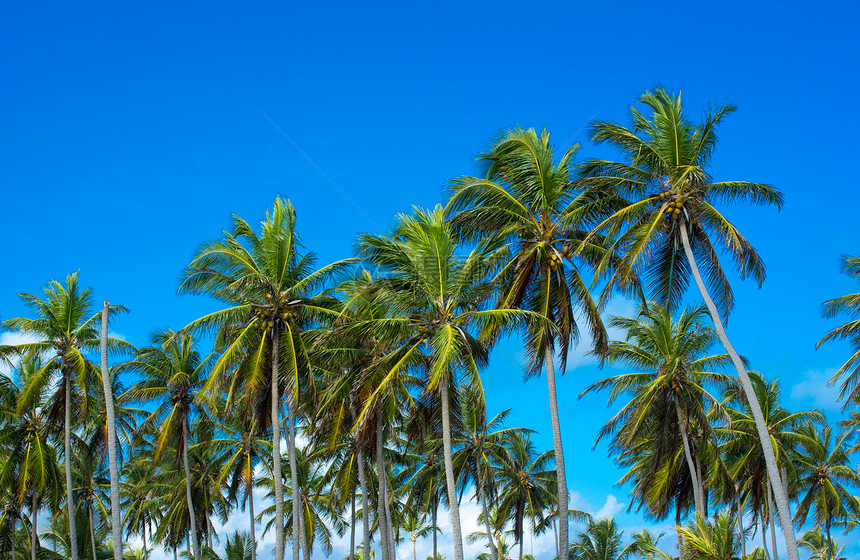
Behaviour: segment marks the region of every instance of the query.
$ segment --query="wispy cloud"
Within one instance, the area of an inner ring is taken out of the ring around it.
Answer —
[[[833,368],[823,372],[815,370],[808,371],[803,374],[803,380],[793,385],[789,396],[800,404],[830,411],[837,411],[842,408],[838,398],[839,390],[838,386],[828,386],[828,382],[837,370]]]

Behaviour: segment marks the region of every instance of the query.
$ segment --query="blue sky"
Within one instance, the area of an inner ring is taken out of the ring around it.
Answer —
[[[857,7],[849,3],[532,3],[264,3],[256,5],[154,2],[143,4],[7,3],[0,19],[0,183],[3,195],[4,265],[0,280],[0,318],[23,314],[17,292],[36,292],[48,281],[75,271],[103,297],[132,309],[114,328],[139,346],[156,327],[180,327],[214,305],[205,299],[176,295],[177,277],[198,244],[228,227],[231,212],[257,222],[278,193],[294,200],[304,242],[324,263],[351,255],[355,233],[386,231],[395,212],[439,202],[446,179],[477,171],[474,159],[505,127],[548,127],[559,150],[580,141],[582,156],[611,154],[588,143],[583,127],[593,118],[621,120],[638,93],[658,83],[682,92],[689,112],[695,115],[707,101],[732,99],[740,109],[724,123],[713,170],[717,179],[743,179],[775,184],[786,196],[785,209],[731,208],[726,213],[759,249],[769,269],[763,289],[732,279],[739,302],[728,327],[736,346],[764,375],[781,378],[788,407],[827,407],[833,419],[840,417],[824,381],[848,353],[844,345],[814,351],[814,343],[833,325],[818,314],[822,300],[857,289],[837,272],[840,253],[859,254],[856,179],[846,172],[857,158]],[[567,374],[559,387],[570,485],[596,510],[611,495],[626,504],[626,489],[611,486],[620,476],[602,448],[591,449],[596,430],[610,415],[601,396],[576,400],[579,391],[603,374],[586,360]],[[497,353],[485,375],[491,409],[514,408],[513,422],[539,430],[541,446],[551,447],[543,379],[522,383],[515,346],[504,357]],[[640,517],[624,515],[621,522],[629,527],[642,523]],[[631,309],[618,301],[610,311],[624,313]]]

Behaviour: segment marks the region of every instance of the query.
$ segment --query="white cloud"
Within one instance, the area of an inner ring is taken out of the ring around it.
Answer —
[[[614,517],[623,510],[627,503],[622,503],[612,494],[607,494],[605,503],[601,507],[593,516],[597,519],[601,519],[605,518]]]
[[[790,397],[795,400],[799,401],[805,405],[832,411],[837,411],[841,409],[841,404],[838,399],[839,391],[838,387],[834,386],[828,386],[828,382],[833,375],[838,370],[834,369],[830,369],[824,372],[814,370],[808,371],[803,374],[803,380],[795,384],[791,388]]]

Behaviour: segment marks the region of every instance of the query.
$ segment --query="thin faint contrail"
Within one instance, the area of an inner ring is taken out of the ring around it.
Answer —
[[[257,107],[258,111],[262,114],[275,129],[279,131],[282,136],[287,139],[294,148],[346,199],[350,202],[355,209],[370,223],[379,231],[382,230],[367,213],[365,213],[355,201],[306,153],[299,146],[290,136],[285,133],[283,129],[266,113],[259,107]]]

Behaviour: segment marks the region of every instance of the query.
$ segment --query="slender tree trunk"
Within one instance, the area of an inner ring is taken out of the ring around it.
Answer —
[[[832,560],[835,551],[833,545],[831,538],[830,523],[830,519],[828,514],[825,522],[827,542],[826,541],[827,551],[827,560]]]
[[[206,518],[207,532],[207,545],[210,549],[213,547],[213,530],[210,517],[207,511],[205,514]]]
[[[177,547],[174,547],[173,550],[174,560],[178,560],[178,552]]]
[[[302,523],[295,523],[297,519],[301,522],[302,518],[301,509],[301,501],[296,497],[300,497],[301,489],[299,485],[296,452],[296,407],[298,403],[294,402],[291,394],[287,399],[288,407],[289,433],[288,449],[289,461],[291,472],[292,509],[293,521],[292,527],[293,539],[293,560],[299,560],[299,548],[304,538],[300,530]]]
[[[391,560],[396,560],[396,546],[395,531],[390,505],[392,495],[387,476],[387,471],[383,470],[383,481],[385,488],[385,513],[388,530],[387,535],[389,539],[389,549],[391,557]]]
[[[13,517],[12,520],[12,535],[11,544],[12,560],[17,560],[16,545],[16,536],[17,522],[17,518]]]
[[[257,546],[255,525],[254,506],[253,486],[249,483],[247,490],[249,505],[250,527],[251,543],[251,560],[256,560],[256,550]]]
[[[413,560],[417,560],[417,549],[416,540],[418,539],[416,539],[413,534],[412,542],[413,544]]]
[[[697,513],[704,516],[704,512],[702,494],[698,473],[692,454],[688,439],[687,428],[677,396],[674,396],[674,403],[685,455],[692,482],[696,514]]]
[[[75,509],[73,495],[73,489],[71,455],[71,372],[66,370],[67,366],[64,359],[63,368],[63,372],[65,379],[65,401],[64,454],[67,506],[71,560],[78,560],[77,539],[77,534],[75,520]]]
[[[523,533],[520,537],[519,542],[519,557],[518,555],[519,560],[523,560],[523,547],[524,535]]]
[[[101,362],[101,373],[105,397],[109,469],[111,492],[111,528],[113,543],[114,560],[123,560],[122,518],[121,511],[121,498],[119,486],[119,469],[117,455],[117,445],[114,402],[113,393],[108,364],[108,337],[109,303],[104,300],[101,318],[101,340],[100,344]]]
[[[91,552],[93,560],[97,560],[97,551],[95,535],[94,527],[94,523],[92,507],[91,503],[88,507],[88,512],[89,530],[91,542]]]
[[[277,326],[273,326],[271,334],[272,338],[271,408],[272,436],[273,477],[276,509],[275,516],[276,539],[275,548],[275,560],[283,560],[285,545],[283,485],[281,463],[280,434],[279,357],[279,335]],[[298,560],[298,551],[294,550],[293,560]],[[295,539],[293,544],[294,549],[299,545]]]
[[[778,553],[775,528],[775,513],[773,509],[772,491],[772,487],[770,479],[767,479],[768,503],[768,523],[770,527],[772,548],[773,560],[778,560]]]
[[[558,537],[557,521],[553,519],[553,527],[555,543],[556,555],[556,559],[558,559],[559,550]]]
[[[453,466],[452,455],[452,445],[448,380],[443,380],[440,384],[441,395],[444,460],[449,507],[451,520],[454,551],[454,560],[464,560],[463,546],[459,512]]]
[[[356,492],[353,492],[351,499],[351,510],[350,533],[350,545],[349,560],[355,560],[355,552],[356,530],[356,498],[357,500]]]
[[[438,553],[437,546],[438,542],[437,517],[439,498],[438,500],[437,490],[434,490],[433,493],[431,514],[432,520],[433,544],[432,542],[433,560],[438,560]]]
[[[376,452],[378,491],[377,507],[378,511],[377,516],[377,522],[380,539],[380,548],[382,560],[393,560],[390,554],[387,524],[384,504],[385,500],[385,486],[383,483],[383,479],[385,471],[384,467],[383,450],[384,446],[383,441],[383,431],[381,418],[377,417]]]
[[[567,513],[569,508],[562,440],[558,411],[555,373],[551,348],[547,346],[545,350],[545,359],[547,375],[549,399],[557,477],[559,522],[559,534],[558,538],[559,550],[558,557],[563,560],[568,559],[569,537],[568,518]]]
[[[31,552],[31,560],[37,560],[37,537],[38,539],[37,522],[38,508],[37,501],[38,497],[35,491],[32,491],[31,502],[31,514],[32,512],[30,544]]]
[[[304,505],[301,501],[300,504],[299,524],[301,535],[301,543],[303,555],[304,560],[310,560],[310,549],[308,539],[308,534],[306,530],[305,521],[305,517],[304,515],[305,509]]]
[[[146,534],[147,530],[146,526],[144,526],[142,532],[143,551],[144,559],[148,559],[148,551],[146,541]]]
[[[370,560],[370,515],[368,509],[369,505],[363,451],[359,447],[358,456],[358,460],[359,464],[358,469],[359,479],[362,495],[362,508],[363,536],[362,540],[363,546],[363,556],[364,560]]]
[[[741,538],[742,550],[742,555],[746,557],[746,540],[743,522],[744,507],[739,489],[739,485],[735,482],[735,490],[737,510],[737,521]]]
[[[768,560],[772,559],[767,545],[767,537],[765,523],[765,517],[763,514],[761,517],[761,533],[762,547],[766,557]]]
[[[479,486],[478,491],[480,498],[483,515],[492,559],[494,560],[498,560],[497,551],[493,539],[493,534],[491,528],[488,510],[486,504],[486,494],[484,484],[483,475],[477,465],[475,467],[475,479]]]
[[[188,558],[192,558],[191,541],[191,537],[188,530],[186,530],[186,546],[187,550],[186,550]],[[194,532],[196,535],[196,530]]]
[[[186,480],[186,496],[189,514],[190,531],[193,539],[194,551],[194,560],[200,560],[200,545],[197,533],[196,518],[195,512],[193,507],[191,474],[188,457],[188,445],[189,437],[188,420],[187,416],[183,420],[182,429],[183,427],[183,443],[182,447],[183,459],[183,464]]]
[[[788,498],[784,491],[772,444],[760,406],[745,366],[728,339],[718,311],[704,284],[691,248],[685,222],[683,219],[680,223],[680,231],[684,250],[696,283],[709,311],[719,338],[730,357],[735,367],[753,416],[763,450],[769,478],[775,482],[774,488],[780,490],[773,493],[785,539],[789,560],[799,560],[797,545],[789,507]]]
[[[679,530],[681,527],[681,512],[680,507],[677,503],[677,497],[676,499],[676,515],[675,524],[677,541],[678,551],[679,552],[678,556],[679,560],[685,560],[684,545],[683,540],[681,534]],[[566,559],[559,559],[560,560],[568,560]]]

